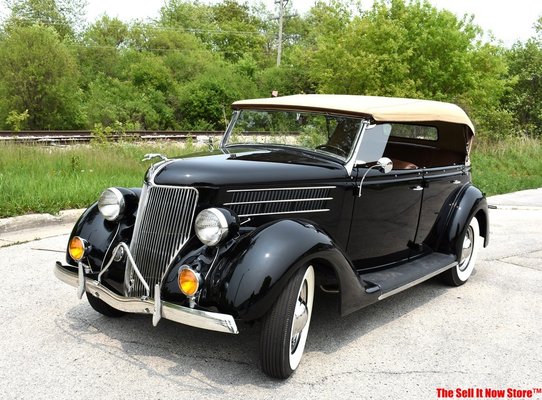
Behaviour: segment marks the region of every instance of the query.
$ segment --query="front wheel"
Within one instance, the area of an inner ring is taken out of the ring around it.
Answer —
[[[120,317],[125,315],[126,313],[110,306],[110,305],[106,303],[102,300],[96,297],[90,293],[86,292],[87,299],[92,308],[96,311],[105,316],[115,318]]]
[[[443,274],[444,281],[452,286],[459,286],[464,284],[472,274],[477,257],[481,239],[479,231],[479,225],[477,219],[473,217],[463,237],[459,242],[460,247],[458,252],[459,256],[458,264]]]
[[[301,361],[308,333],[312,311],[314,295],[315,277],[313,266],[308,266],[299,270],[287,286],[263,321],[260,343],[260,354],[262,370],[271,377],[284,379],[290,376],[296,369]]]

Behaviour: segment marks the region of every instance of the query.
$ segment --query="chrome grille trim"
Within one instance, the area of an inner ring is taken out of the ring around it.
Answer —
[[[142,191],[134,229],[134,233],[130,248],[134,260],[151,289],[151,297],[154,298],[154,288],[156,284],[160,284],[163,276],[170,264],[190,237],[199,194],[196,188],[188,187],[182,187],[151,185],[145,185]],[[127,263],[126,286],[128,295],[141,298],[145,293],[145,288],[139,279],[135,277],[133,269],[128,260]],[[131,281],[133,285],[130,291]]]
[[[232,201],[224,204],[229,207],[241,217],[267,216],[270,215],[324,212],[330,211],[327,207],[327,202],[334,199],[329,195],[334,186],[321,186],[317,187],[276,188],[260,189],[228,190],[228,193],[232,193]]]

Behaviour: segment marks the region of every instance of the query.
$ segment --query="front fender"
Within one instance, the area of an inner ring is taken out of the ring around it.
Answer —
[[[217,298],[226,311],[238,318],[248,321],[258,319],[267,313],[294,274],[304,265],[312,263],[318,272],[318,265],[324,263],[333,268],[338,278],[341,292],[341,313],[346,314],[362,307],[366,296],[364,289],[351,263],[328,235],[309,222],[298,220],[281,220],[263,226],[239,240],[224,256],[211,273],[209,278],[212,284],[207,296]]]
[[[90,246],[90,250],[84,261],[91,269],[93,274],[97,274],[100,270],[104,261],[107,260],[113,248],[121,241],[129,243],[132,237],[139,198],[141,191],[140,189],[134,189],[118,188],[124,195],[126,202],[126,211],[124,216],[118,221],[107,221],[99,211],[97,202],[90,205],[80,217],[74,226],[69,238],[70,239],[74,236],[79,236],[87,241]],[[104,280],[119,293],[123,291],[124,273],[124,263],[114,263],[104,276]],[[78,263],[71,258],[68,251],[66,251],[66,260],[68,264],[75,266]]]
[[[90,245],[90,250],[87,256],[87,264],[95,269],[100,267],[105,257],[110,244],[116,235],[119,224],[110,222],[105,220],[99,211],[97,203],[92,203],[80,217],[74,226],[70,235],[69,240],[76,235],[86,240]],[[77,262],[71,258],[68,251],[66,253],[66,261],[72,265],[77,265]]]

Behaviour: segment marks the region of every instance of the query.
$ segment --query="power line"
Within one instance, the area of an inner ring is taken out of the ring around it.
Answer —
[[[259,30],[249,31],[230,30],[214,29],[190,28],[177,27],[157,26],[152,26],[146,25],[149,29],[160,32],[174,32],[197,33],[203,33],[219,35],[226,34],[230,35],[247,36],[252,36],[256,35],[263,36],[269,36],[268,32],[257,31]],[[57,22],[49,20],[33,18],[20,18],[19,16],[18,20],[24,22],[30,22],[30,23],[47,25],[56,26],[63,26],[67,24],[64,22]]]
[[[145,24],[142,29],[149,29],[149,32],[179,32],[193,34],[221,35],[248,36],[256,36],[268,38],[272,35],[269,32],[255,31],[243,31],[215,29],[189,28],[160,26]],[[96,45],[85,43],[65,43],[67,47],[76,48],[100,49],[107,50],[117,50],[115,51],[129,50],[155,52],[170,52],[185,51],[181,48],[153,48],[138,44],[127,38],[124,45],[119,46],[109,45]],[[66,22],[48,20],[37,18],[25,18],[18,17],[18,21],[34,24],[40,24],[46,26],[67,26]],[[279,47],[277,57],[277,65],[280,65],[280,60],[282,52],[282,43],[284,39],[299,39],[302,35],[294,33],[286,34],[280,28],[278,41]],[[281,0],[285,6],[289,0]]]

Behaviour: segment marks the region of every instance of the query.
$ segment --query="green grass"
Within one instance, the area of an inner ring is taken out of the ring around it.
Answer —
[[[125,143],[121,144],[89,145],[58,147],[0,144],[0,218],[31,213],[56,213],[63,209],[85,207],[96,200],[103,189],[112,186],[141,187],[145,169],[151,163],[140,161],[146,153],[160,152],[171,157],[195,151],[192,145],[184,146],[169,142],[148,144]],[[476,142],[472,152],[473,182],[488,195],[492,195],[525,189],[542,187],[542,141],[523,139],[508,140],[497,143]]]
[[[495,143],[490,143],[481,141],[476,142],[471,154],[473,169],[473,183],[489,196],[522,190],[542,187],[542,140],[523,138],[512,138]]]
[[[164,143],[142,144],[129,143],[119,144],[70,146],[62,147],[48,147],[33,145],[20,145],[0,144],[0,218],[31,213],[56,213],[63,209],[86,207],[95,200],[104,189],[111,186],[140,187],[143,181],[144,173],[151,162],[142,162],[143,154],[160,152],[171,157],[194,151],[169,142]]]

